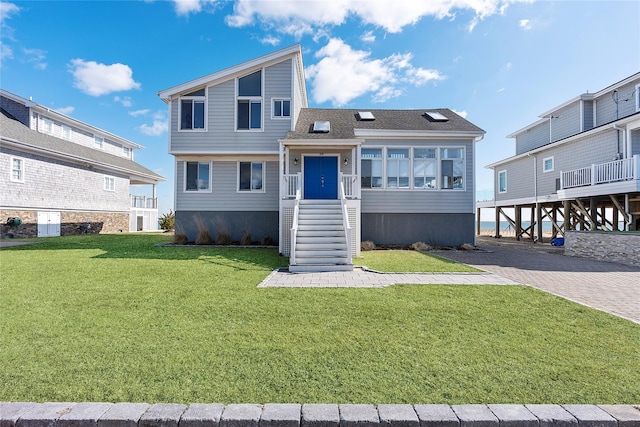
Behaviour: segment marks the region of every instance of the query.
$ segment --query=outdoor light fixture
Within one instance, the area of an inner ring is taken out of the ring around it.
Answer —
[[[297,165],[298,163],[298,159],[296,156],[294,159],[294,165]]]
[[[343,162],[345,166],[348,165],[348,158],[345,157],[344,162]]]

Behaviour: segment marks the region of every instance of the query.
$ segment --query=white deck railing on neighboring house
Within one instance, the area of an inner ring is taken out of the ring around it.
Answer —
[[[560,175],[560,189],[566,189],[585,186],[640,179],[640,156],[636,155],[631,158],[606,162],[568,171],[562,171]]]
[[[297,191],[300,189],[301,181],[301,173],[294,174],[283,174],[282,189],[283,198],[290,198],[288,199],[296,198]]]
[[[130,195],[131,203],[131,208],[153,209],[157,209],[157,198],[153,198],[145,196]]]
[[[344,194],[345,198],[350,199],[359,199],[360,195],[358,182],[357,175],[347,175],[340,173],[340,182],[343,187]]]

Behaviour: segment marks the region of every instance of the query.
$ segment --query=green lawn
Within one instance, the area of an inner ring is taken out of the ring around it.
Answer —
[[[432,254],[410,250],[375,250],[373,251],[361,251],[361,258],[354,258],[354,264],[360,266],[365,266],[373,270],[384,272],[477,272],[481,271],[475,268],[436,256]]]
[[[171,237],[163,235],[104,235],[47,239],[41,244],[0,250],[0,401],[254,402],[484,403],[638,403],[640,399],[640,326],[524,286],[397,286],[381,289],[295,289],[255,288],[272,269],[287,263],[275,250],[155,246]]]

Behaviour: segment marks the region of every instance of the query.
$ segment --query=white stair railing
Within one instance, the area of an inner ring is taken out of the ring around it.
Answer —
[[[343,226],[345,233],[347,252],[347,264],[352,264],[352,250],[351,239],[352,231],[350,226],[348,213],[347,202],[345,195],[344,181],[341,181],[339,187],[339,195],[341,203],[342,212],[343,220]]]
[[[295,194],[295,200],[293,221],[292,226],[290,230],[290,265],[296,265],[296,254],[295,256],[296,248],[296,243],[299,218],[299,208],[301,196],[301,193],[298,180],[298,187]]]
[[[301,177],[301,173],[297,173],[295,174],[284,174],[283,177],[282,190],[283,198],[288,199],[296,198],[296,192],[300,187]]]

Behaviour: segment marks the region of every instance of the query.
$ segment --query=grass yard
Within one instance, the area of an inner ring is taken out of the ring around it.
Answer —
[[[365,266],[373,270],[384,272],[435,272],[439,273],[450,272],[479,272],[480,270],[464,264],[457,263],[429,253],[421,252],[410,250],[376,250],[372,251],[361,251],[361,258],[354,258],[354,265]]]
[[[255,287],[273,268],[287,264],[274,250],[154,246],[171,238],[164,235],[123,235],[50,238],[37,245],[0,249],[0,401],[108,401],[260,403],[275,402],[464,403],[638,403],[640,399],[640,326],[524,286],[397,286],[381,289],[259,289]]]

